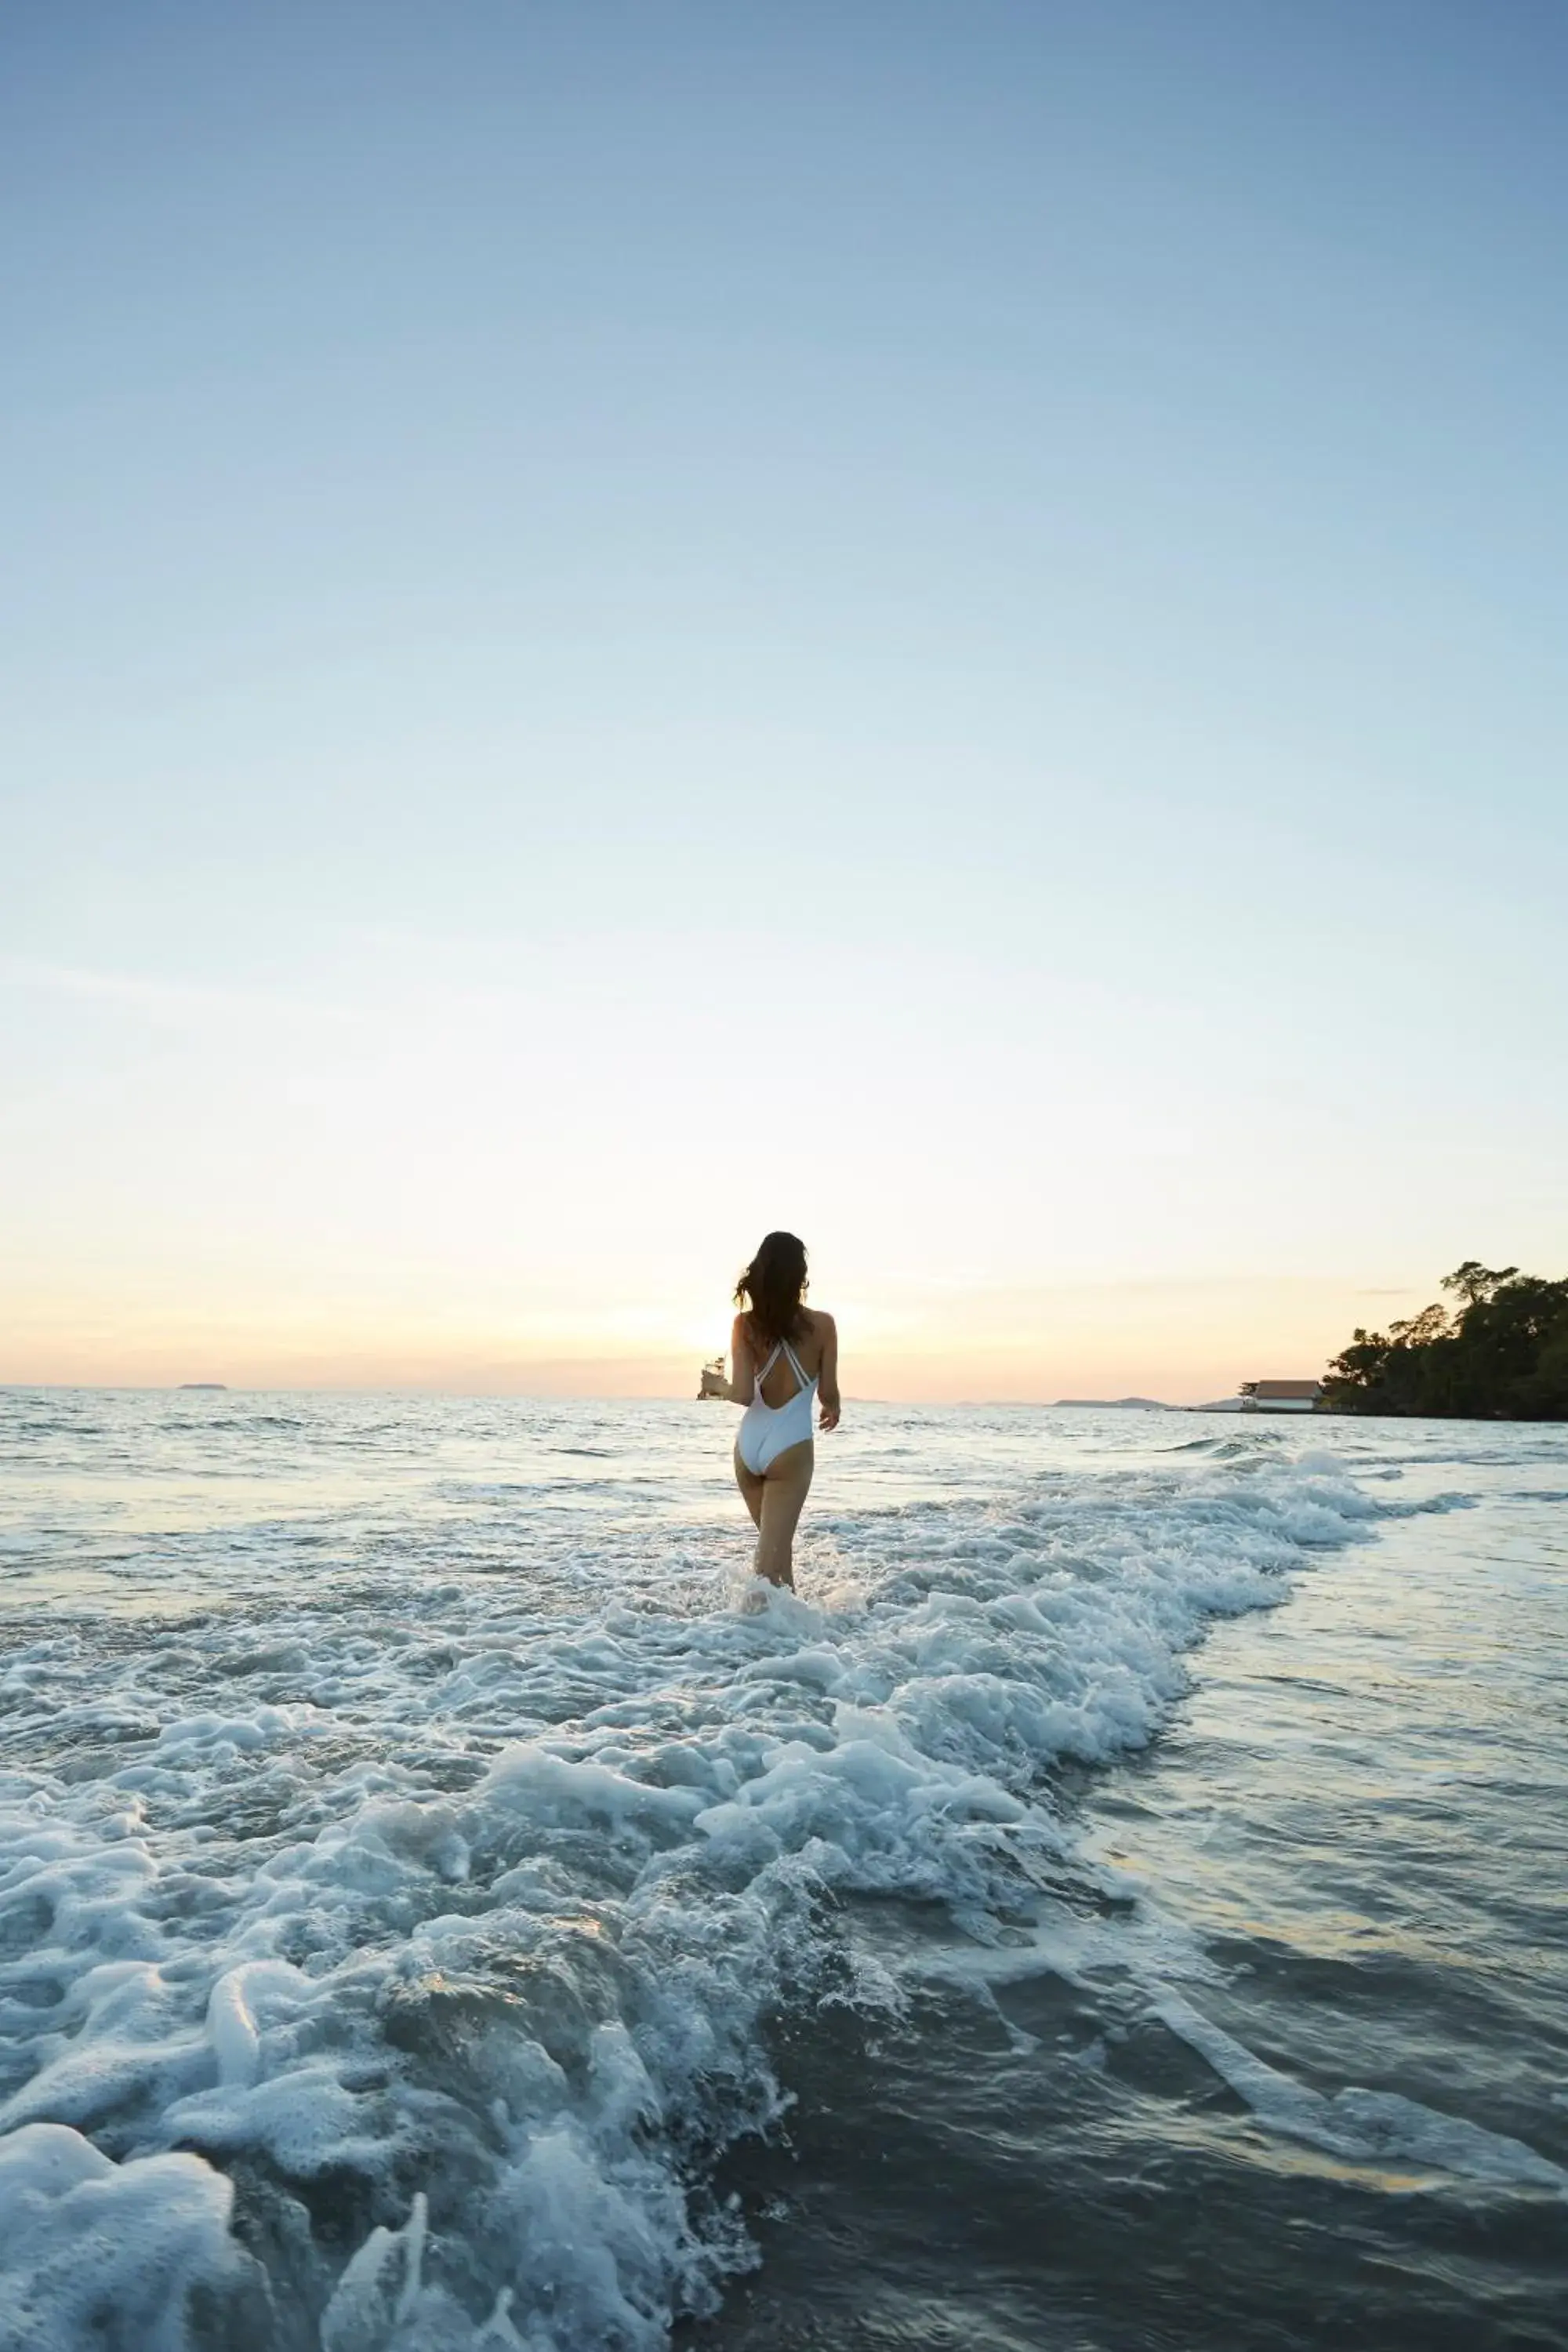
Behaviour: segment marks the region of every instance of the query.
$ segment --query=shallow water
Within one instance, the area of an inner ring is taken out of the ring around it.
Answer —
[[[472,2347],[799,2346],[1561,2346],[1568,2262],[1565,1432],[1468,1425],[1244,1423],[1171,1414],[860,1409],[823,1454],[793,1600],[749,1614],[724,1408],[9,1391],[0,1396],[0,2344],[440,2352]]]

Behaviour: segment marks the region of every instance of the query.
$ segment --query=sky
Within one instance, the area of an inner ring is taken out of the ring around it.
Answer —
[[[816,1301],[837,1311],[851,1397],[1224,1396],[1244,1379],[1314,1373],[1352,1330],[1417,1307],[1464,1257],[1562,1274],[1568,1176],[1568,565],[1567,12],[1394,0],[963,0],[741,7],[699,0],[231,6],[12,2],[0,37],[0,1381],[684,1394],[727,1336],[733,1275],[771,1226],[806,1238]]]

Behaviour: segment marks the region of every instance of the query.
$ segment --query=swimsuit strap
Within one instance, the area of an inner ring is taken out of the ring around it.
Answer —
[[[798,1385],[796,1394],[804,1392],[814,1384],[805,1373],[792,1345],[786,1339],[776,1343],[766,1360],[754,1376],[754,1397],[762,1399],[762,1384],[782,1354],[786,1358],[796,1378]],[[784,1406],[769,1407],[769,1411],[783,1411]],[[791,1402],[794,1399],[786,1399],[785,1403]]]

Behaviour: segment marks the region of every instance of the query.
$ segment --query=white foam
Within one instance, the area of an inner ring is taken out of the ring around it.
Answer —
[[[626,1538],[563,1539],[532,1580],[425,1580],[387,1612],[374,1591],[286,1591],[255,1618],[176,1627],[101,1653],[88,1639],[30,1650],[18,1688],[74,1776],[21,1773],[0,1822],[0,2159],[19,2168],[37,2225],[0,2276],[38,2352],[77,2352],[85,2305],[51,2252],[89,2228],[102,2289],[148,2315],[141,2345],[180,2347],[191,2294],[254,2292],[232,2238],[229,2167],[242,2159],[252,2239],[279,2249],[269,2291],[332,2352],[521,2345],[530,2352],[660,2345],[673,2311],[702,2312],[750,2252],[737,2217],[700,2194],[705,2153],[782,2112],[763,2026],[786,1996],[896,2003],[898,1988],[871,1969],[847,1982],[819,1921],[824,1888],[937,1900],[994,1948],[1070,1853],[1044,1778],[1060,1759],[1099,1761],[1145,1742],[1185,1685],[1183,1658],[1213,1615],[1274,1604],[1311,1547],[1347,1541],[1373,1507],[1335,1467],[1271,1455],[1232,1465],[1131,1470],[1013,1494],[837,1516],[805,1600],[777,1593],[755,1615],[721,1606],[731,1556],[715,1545],[704,1578],[659,1587]],[[352,2259],[312,2231],[306,2198],[330,2190],[358,2237]]]
[[[1389,2170],[1445,2174],[1493,2184],[1537,2188],[1568,2195],[1568,2172],[1521,2141],[1394,2094],[1350,2086],[1324,2095],[1272,2067],[1210,2021],[1180,1993],[1167,1989],[1152,2000],[1153,2011],[1173,2032],[1197,2051],[1268,2128],[1349,2161]]]
[[[166,2153],[116,2165],[68,2126],[38,2123],[0,2138],[0,2211],[5,2217],[5,2260],[0,2271],[0,2343],[10,2352],[34,2352],[34,2347],[98,2345],[117,2352],[195,2352],[198,2297],[205,2297],[207,2326],[252,2285],[253,2267],[228,2235],[233,2193],[228,2180],[194,2154]]]

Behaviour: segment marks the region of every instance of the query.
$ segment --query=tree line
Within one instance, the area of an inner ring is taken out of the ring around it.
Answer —
[[[1356,1328],[1352,1341],[1327,1369],[1320,1409],[1349,1413],[1531,1420],[1568,1420],[1568,1279],[1553,1281],[1468,1261],[1441,1281],[1453,1304],[1433,1303],[1412,1318],[1393,1323],[1386,1334]]]

